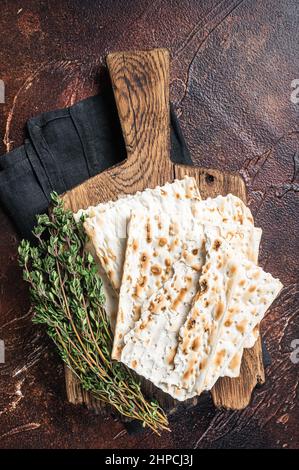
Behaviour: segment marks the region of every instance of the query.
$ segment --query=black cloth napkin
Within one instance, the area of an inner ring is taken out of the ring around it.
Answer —
[[[45,213],[50,201],[50,193],[55,190],[58,194],[62,193],[126,158],[126,151],[112,90],[107,87],[101,94],[84,100],[68,108],[47,112],[29,120],[27,124],[27,136],[24,145],[0,157],[0,202],[2,206],[14,222],[19,233],[23,238],[32,239],[31,231],[36,221],[36,214]],[[177,163],[192,164],[177,118],[171,105],[171,159]]]

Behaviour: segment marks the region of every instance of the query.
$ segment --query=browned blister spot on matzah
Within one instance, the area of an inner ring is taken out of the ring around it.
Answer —
[[[156,276],[160,275],[162,273],[162,269],[161,266],[157,265],[153,265],[150,270],[153,275]]]
[[[161,237],[160,239],[159,237],[159,242],[158,242],[160,247],[162,247],[166,245],[167,243],[167,238],[163,237]]]
[[[177,347],[179,346],[176,346],[172,348],[167,358],[168,364],[171,365],[173,364],[174,358],[176,354],[177,350]]]
[[[239,323],[236,325],[236,329],[242,334],[244,335],[245,333],[248,322],[245,318],[244,320],[243,320]]]
[[[223,315],[225,306],[223,302],[219,302],[216,306],[214,316],[216,320],[219,320],[222,316]]]

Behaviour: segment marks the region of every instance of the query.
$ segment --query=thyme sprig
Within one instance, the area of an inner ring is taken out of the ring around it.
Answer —
[[[83,388],[100,400],[111,405],[121,414],[127,417],[139,420],[158,434],[164,429],[168,429],[168,420],[156,401],[147,401],[140,388],[140,383],[124,365],[111,359],[113,337],[104,307],[105,301],[102,289],[102,285],[93,256],[85,251],[86,237],[83,227],[82,219],[78,224],[74,219],[72,212],[64,209],[62,201],[54,192],[51,196],[53,206],[50,215],[39,215],[33,233],[37,240],[36,246],[23,239],[19,247],[19,263],[23,270],[23,277],[30,285],[30,292],[34,311],[33,322],[46,325],[47,333],[55,343],[62,359],[80,380]]]

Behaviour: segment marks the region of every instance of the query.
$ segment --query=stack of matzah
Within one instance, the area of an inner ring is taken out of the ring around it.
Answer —
[[[107,308],[115,334],[112,357],[122,362],[175,398],[185,400],[212,388],[220,376],[238,377],[244,348],[254,346],[258,333],[258,324],[283,286],[280,282],[257,266],[261,229],[256,228],[250,211],[239,198],[231,195],[202,200],[194,179],[187,177],[183,180],[121,198],[116,201],[89,208],[76,214],[77,220],[84,212],[86,216],[84,226],[90,238],[91,248],[96,255],[107,298]]]

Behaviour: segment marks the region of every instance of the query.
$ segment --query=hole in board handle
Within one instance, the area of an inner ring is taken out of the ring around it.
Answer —
[[[213,175],[209,174],[207,174],[205,178],[207,184],[211,184],[210,185],[214,183],[215,177]]]

